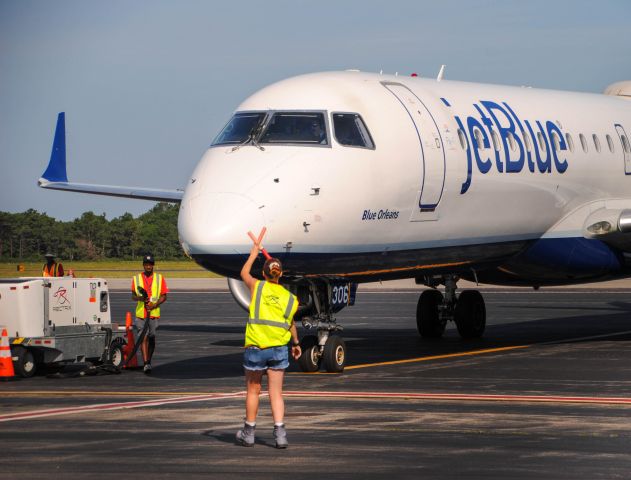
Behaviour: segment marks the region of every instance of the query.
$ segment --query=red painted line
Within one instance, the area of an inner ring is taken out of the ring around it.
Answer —
[[[137,408],[172,404],[196,402],[217,399],[241,397],[245,395],[245,391],[226,394],[214,394],[190,396],[143,401],[125,402],[121,402],[105,404],[100,404],[52,409],[31,411],[0,415],[0,422],[38,418],[59,415],[63,415],[95,411],[102,411]]]
[[[391,399],[436,400],[451,401],[465,401],[474,402],[479,401],[553,403],[560,403],[631,406],[631,397],[602,397],[564,396],[552,395],[548,396],[536,395],[508,395],[474,394],[430,393],[395,392],[370,392],[330,391],[284,391],[284,397],[338,398]],[[0,422],[30,419],[60,415],[99,411],[104,411],[196,402],[211,400],[244,397],[246,392],[240,391],[235,393],[198,395],[142,401],[123,402],[31,411],[0,415]]]
[[[326,397],[337,398],[341,397],[350,398],[398,398],[428,400],[449,400],[482,401],[527,402],[568,403],[631,405],[631,398],[627,397],[595,397],[561,396],[517,395],[464,394],[417,393],[393,392],[357,392],[291,391],[285,391],[284,395],[290,397]]]

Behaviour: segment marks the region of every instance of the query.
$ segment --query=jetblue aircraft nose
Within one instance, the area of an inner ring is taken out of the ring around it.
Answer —
[[[243,260],[242,255],[249,253],[250,243],[247,232],[251,230],[258,232],[266,222],[261,209],[252,199],[243,195],[234,193],[209,193],[203,192],[190,198],[183,198],[178,223],[178,229],[181,241],[185,251],[199,263],[213,271],[225,275],[236,276]]]

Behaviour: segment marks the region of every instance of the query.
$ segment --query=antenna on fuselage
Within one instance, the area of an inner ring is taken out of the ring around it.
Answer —
[[[440,69],[436,80],[439,81],[440,81],[443,79],[444,75],[444,73],[446,65],[442,64]]]

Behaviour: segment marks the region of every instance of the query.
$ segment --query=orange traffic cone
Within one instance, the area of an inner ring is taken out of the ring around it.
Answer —
[[[2,333],[0,344],[0,378],[7,379],[15,376],[13,365],[8,333],[6,327],[0,326]]]
[[[123,351],[125,359],[127,362],[124,368],[133,368],[138,367],[138,361],[137,359],[140,352],[140,348],[138,348],[136,355],[132,358],[127,361],[131,354],[135,343],[131,313],[126,311],[126,337],[127,343],[124,348]]]

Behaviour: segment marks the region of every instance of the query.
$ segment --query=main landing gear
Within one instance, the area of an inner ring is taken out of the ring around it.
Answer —
[[[323,280],[310,280],[307,284],[299,285],[298,292],[301,306],[295,318],[302,321],[303,327],[308,331],[315,332],[304,336],[301,340],[302,354],[298,361],[302,370],[306,372],[316,372],[322,368],[328,372],[339,373],[343,371],[346,364],[346,346],[344,340],[337,334],[344,329],[336,322],[334,314],[347,305],[353,305],[356,285]]]
[[[458,277],[451,275],[435,279],[428,279],[425,283],[434,289],[423,291],[418,301],[416,317],[419,334],[423,337],[436,338],[443,336],[447,321],[455,321],[458,331],[462,338],[477,338],[482,336],[486,325],[486,312],[484,299],[478,290],[464,290],[456,297],[456,284]],[[445,284],[445,295],[435,288],[441,283]]]

